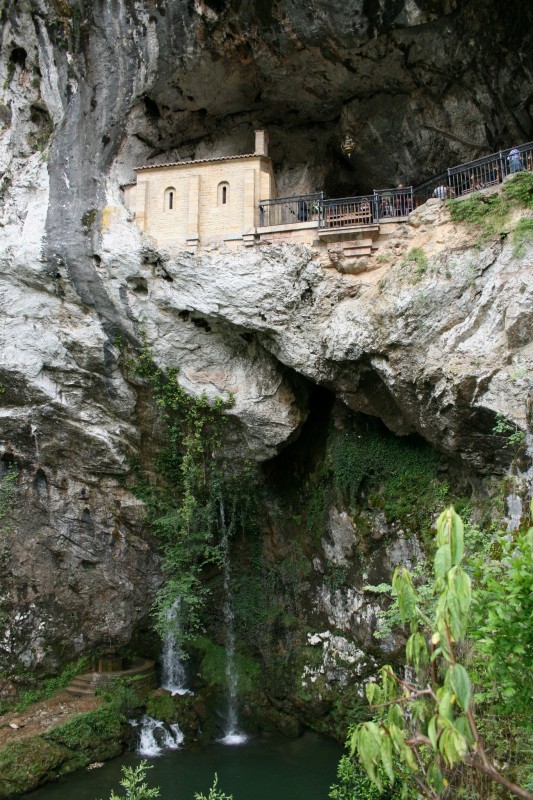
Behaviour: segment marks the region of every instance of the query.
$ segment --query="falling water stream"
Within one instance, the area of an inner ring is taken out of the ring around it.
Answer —
[[[239,730],[238,725],[237,703],[238,695],[238,674],[235,662],[235,623],[233,609],[233,602],[231,590],[231,567],[229,543],[229,531],[226,522],[224,506],[222,500],[219,507],[222,539],[224,594],[223,613],[225,626],[226,646],[226,663],[227,707],[224,733],[224,737],[220,740],[222,744],[231,745],[240,745],[247,741],[246,735]]]
[[[137,752],[140,756],[153,757],[161,755],[166,750],[173,750],[178,749],[184,740],[184,736],[177,723],[171,724],[167,729],[163,722],[145,715],[138,721],[131,721],[134,727],[140,726],[139,742]]]
[[[172,693],[181,695],[190,693],[186,686],[186,670],[181,658],[178,643],[176,638],[176,634],[179,621],[181,598],[177,598],[172,605],[167,613],[166,620],[169,626],[164,643],[162,655],[162,667],[161,686]]]
[[[514,478],[514,485],[513,490],[506,496],[507,516],[504,520],[507,526],[507,531],[511,532],[519,529],[523,515],[529,513],[529,508],[524,509],[523,497],[533,498],[533,434],[527,432],[525,440],[526,453],[529,466],[525,471],[517,471]]]
[[[177,694],[181,695],[188,694],[190,690],[186,686],[186,671],[180,656],[177,634],[181,601],[178,597],[169,609],[166,618],[168,629],[162,650],[162,667],[161,686],[173,695]],[[131,724],[135,727],[139,727],[139,740],[137,751],[139,755],[149,757],[159,756],[166,750],[178,749],[184,740],[184,736],[177,723],[167,726],[161,721],[145,715],[139,720],[132,720]]]

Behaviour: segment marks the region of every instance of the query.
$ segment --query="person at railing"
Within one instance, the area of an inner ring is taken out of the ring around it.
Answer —
[[[448,187],[444,184],[440,184],[434,189],[433,193],[433,197],[439,199],[443,200],[447,199],[448,195]]]
[[[403,183],[399,183],[397,187],[399,191],[395,197],[396,216],[407,216],[413,209],[412,194],[406,191]]]
[[[507,158],[509,165],[510,173],[513,174],[522,170],[523,169],[520,154],[517,148],[513,148],[509,153]]]
[[[372,211],[371,206],[369,201],[363,200],[359,206],[359,213],[358,218],[356,217],[356,221],[363,223],[368,223],[372,222]]]
[[[380,208],[379,212],[381,218],[384,218],[394,216],[396,212],[393,208],[392,192],[387,192],[380,195]]]
[[[472,191],[478,191],[485,187],[484,186],[479,178],[476,174],[472,172],[470,176],[470,187]]]

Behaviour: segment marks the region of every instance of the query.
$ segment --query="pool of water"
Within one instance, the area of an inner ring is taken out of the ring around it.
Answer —
[[[207,793],[217,772],[219,789],[233,796],[234,800],[327,800],[329,787],[334,782],[341,749],[337,744],[312,733],[308,733],[298,739],[290,740],[266,736],[254,738],[239,746],[227,746],[216,744],[183,748],[177,751],[170,751],[147,762],[154,768],[149,770],[148,783],[161,789],[161,800],[193,800],[195,792]],[[29,800],[108,800],[112,788],[122,795],[120,784],[122,765],[136,765],[143,759],[132,753],[107,763],[103,767],[89,771],[83,770],[23,796]]]

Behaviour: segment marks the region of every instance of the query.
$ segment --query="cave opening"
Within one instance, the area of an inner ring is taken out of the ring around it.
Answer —
[[[11,52],[10,57],[10,61],[14,66],[18,66],[22,69],[25,69],[26,66],[27,52],[23,47],[14,47]]]
[[[318,453],[323,452],[326,446],[332,410],[336,399],[334,393],[326,388],[318,385],[311,385],[308,403],[309,410],[308,415],[300,430],[298,437],[273,458],[263,463],[263,471],[266,479],[277,493],[283,494],[287,491],[291,491],[294,485],[304,480],[309,471],[310,465],[317,462]]]
[[[471,494],[471,484],[465,479],[457,465],[417,433],[401,436],[396,435],[377,417],[353,411],[326,388],[313,385],[309,391],[309,412],[297,438],[276,456],[263,464],[263,474],[267,485],[274,494],[295,513],[308,515],[319,494],[322,498],[321,524],[325,524],[323,514],[329,505],[337,505],[353,512],[363,509],[383,510],[388,521],[413,519],[435,512],[445,496],[466,497]]]

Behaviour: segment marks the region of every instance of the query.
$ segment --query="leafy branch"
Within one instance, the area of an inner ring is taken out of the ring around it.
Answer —
[[[446,772],[461,762],[481,772],[523,800],[533,800],[533,794],[502,775],[488,756],[472,711],[472,686],[469,674],[458,656],[465,638],[471,611],[472,593],[470,577],[461,566],[464,553],[464,529],[462,521],[451,506],[440,515],[437,523],[436,552],[433,565],[436,606],[430,618],[421,608],[411,574],[401,566],[395,570],[392,583],[402,621],[409,624],[410,635],[406,645],[407,675],[401,679],[389,665],[382,667],[380,682],[366,684],[366,696],[375,714],[373,721],[361,723],[353,732],[351,746],[371,781],[381,790],[384,779],[390,785],[406,771],[420,794],[430,800],[439,800],[447,785]],[[530,528],[520,545],[533,553],[533,528]],[[533,588],[531,575],[527,587]]]
[[[135,767],[122,766],[123,778],[119,783],[126,791],[125,795],[121,796],[112,791],[109,800],[146,800],[160,796],[160,789],[156,787],[149,788],[145,780],[147,770],[153,767],[148,765],[145,759]]]

